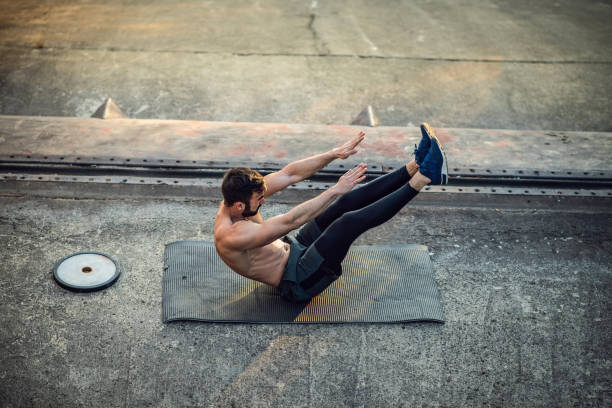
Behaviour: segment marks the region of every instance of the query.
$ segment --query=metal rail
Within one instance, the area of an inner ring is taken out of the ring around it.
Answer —
[[[165,177],[103,176],[79,175],[1,173],[0,173],[0,181],[39,182],[82,183],[98,183],[136,185],[162,185],[183,186],[220,187],[221,183],[221,178],[169,178]],[[443,186],[429,186],[424,189],[425,193],[485,194],[502,195],[556,196],[595,197],[601,197],[612,198],[612,189],[599,189],[569,188],[558,186],[554,188],[549,187],[491,186],[466,186],[447,185]],[[318,181],[306,180],[289,187],[289,189],[306,190],[324,190],[332,184]]]
[[[91,157],[75,155],[60,155],[13,154],[9,155],[0,155],[0,165],[15,164],[26,164],[86,166],[111,166],[153,168],[168,169],[214,169],[225,170],[232,167],[243,166],[265,171],[275,171],[283,167],[286,163],[267,161],[239,161],[221,160],[217,161],[203,160],[186,160],[171,158],[133,158],[100,156],[96,157]],[[612,170],[591,170],[569,169],[550,170],[474,167],[449,167],[449,176],[454,177],[510,177],[560,179],[565,180],[569,179],[612,180]],[[399,162],[386,164],[370,163],[368,173],[377,174],[383,174],[403,164]],[[324,172],[343,172],[357,164],[349,162],[336,163],[326,166]]]
[[[0,180],[10,180],[34,182],[52,181],[57,182],[146,184],[182,185],[219,187],[224,171],[232,167],[245,166],[256,169],[265,174],[281,169],[284,164],[273,162],[244,162],[184,160],[169,158],[137,158],[29,155],[15,155],[0,156]],[[612,197],[612,172],[601,170],[567,170],[547,171],[529,169],[460,168],[449,168],[449,184],[445,186],[428,186],[424,192],[520,195],[548,195]],[[330,165],[309,179],[291,187],[298,189],[325,189],[334,183],[339,175],[355,164],[343,162]],[[404,164],[394,163],[385,165],[369,164],[367,179],[373,179]]]

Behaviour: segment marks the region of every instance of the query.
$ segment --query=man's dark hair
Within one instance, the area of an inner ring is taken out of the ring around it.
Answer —
[[[230,206],[236,202],[242,202],[248,204],[252,196],[253,192],[263,193],[265,189],[265,181],[263,176],[255,170],[244,167],[237,167],[228,171],[225,175],[222,184],[222,192],[224,199],[225,205]]]

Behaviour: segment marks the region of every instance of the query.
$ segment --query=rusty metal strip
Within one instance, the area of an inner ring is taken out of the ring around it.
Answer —
[[[612,190],[608,189],[595,190],[585,189],[578,189],[556,188],[558,189],[546,188],[496,187],[468,187],[446,186],[428,186],[422,191],[433,193],[456,193],[461,194],[465,193],[480,194],[505,195],[549,196],[565,196],[588,197],[603,197],[612,198]]]
[[[221,178],[175,178],[116,176],[63,175],[43,174],[23,174],[5,173],[0,175],[0,182],[16,181],[21,182],[49,182],[72,183],[91,183],[155,185],[190,186],[213,187],[218,189],[221,185]],[[424,188],[423,193],[483,194],[500,195],[554,196],[599,197],[612,198],[612,189],[579,189],[557,188],[530,188],[499,186],[474,187],[470,186],[446,186],[428,186]],[[303,181],[294,185],[288,189],[307,190],[324,190],[331,187],[332,183],[325,183],[314,181]]]
[[[115,184],[130,184],[153,185],[199,186],[217,187],[221,187],[221,179],[215,178],[174,178],[118,176],[99,176],[77,175],[41,174],[0,174],[0,181],[47,182],[76,183],[92,183]]]
[[[11,154],[9,155],[0,155],[0,164],[11,164],[18,165],[22,164],[47,166],[60,165],[89,167],[112,166],[131,168],[182,169],[209,169],[224,170],[234,167],[245,166],[264,172],[278,171],[287,163],[267,161],[234,161],[184,160],[172,158],[136,158],[114,157],[90,157],[74,155],[35,155]],[[464,167],[451,167],[449,171],[449,178],[453,179],[470,178],[499,178],[530,179],[593,180],[612,181],[612,170],[590,170],[568,169],[551,170],[525,169]],[[368,163],[368,174],[384,174],[404,164],[399,162],[386,164]],[[349,162],[335,162],[325,167],[322,172],[339,173],[343,172],[357,164]]]

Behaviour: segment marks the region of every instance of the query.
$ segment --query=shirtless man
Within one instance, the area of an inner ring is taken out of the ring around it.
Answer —
[[[217,252],[226,264],[238,274],[280,289],[282,297],[293,302],[304,302],[319,294],[342,274],[341,263],[354,240],[362,233],[389,220],[427,184],[446,184],[448,171],[444,152],[431,127],[425,123],[421,125],[422,138],[415,152],[415,159],[398,169],[353,190],[356,185],[365,179],[366,165],[362,163],[346,172],[337,183],[314,198],[295,207],[286,213],[264,220],[259,211],[266,198],[287,187],[311,176],[337,158],[345,159],[356,153],[365,136],[363,131],[349,141],[327,152],[290,163],[279,171],[263,176],[256,171],[246,168],[234,168],[227,172],[222,183],[223,200],[219,207],[214,226],[214,236]],[[288,232],[300,228],[295,238],[288,236]]]

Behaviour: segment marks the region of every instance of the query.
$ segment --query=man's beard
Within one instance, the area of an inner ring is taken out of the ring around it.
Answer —
[[[251,211],[250,204],[248,203],[246,203],[246,207],[242,214],[243,217],[250,217],[255,216],[258,212],[261,206],[261,204],[253,211]]]

